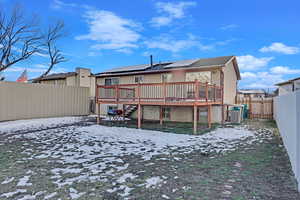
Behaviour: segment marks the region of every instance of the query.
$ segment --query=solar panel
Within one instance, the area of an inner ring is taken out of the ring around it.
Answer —
[[[137,65],[122,67],[115,68],[107,71],[102,72],[104,73],[108,73],[119,72],[131,71],[144,70],[150,67],[150,65],[148,64],[144,64],[140,65]]]

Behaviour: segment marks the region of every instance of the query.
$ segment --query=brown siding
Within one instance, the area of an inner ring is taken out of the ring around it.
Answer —
[[[229,62],[224,68],[224,103],[227,104],[233,104],[235,103],[235,99],[237,92],[237,78],[235,70],[233,64],[233,62]]]

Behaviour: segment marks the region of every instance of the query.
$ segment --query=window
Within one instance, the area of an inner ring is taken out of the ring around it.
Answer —
[[[162,110],[162,115],[163,119],[171,120],[170,119],[171,115],[171,108],[169,107],[163,107]]]
[[[206,82],[211,83],[211,72],[209,71],[205,71],[201,72],[190,72],[186,73],[186,81],[193,81],[197,80],[201,82],[206,83]]]
[[[299,80],[295,80],[297,81],[294,81],[294,89],[296,90],[300,90],[300,81]]]
[[[172,80],[172,74],[170,73],[165,73],[167,74],[162,74],[162,82],[171,82]]]
[[[106,86],[113,85],[118,85],[119,83],[119,78],[106,78],[105,80],[105,84]]]
[[[144,76],[136,76],[134,77],[135,83],[142,83],[144,80]]]

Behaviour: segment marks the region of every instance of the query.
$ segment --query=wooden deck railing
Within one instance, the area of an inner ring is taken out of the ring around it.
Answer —
[[[180,104],[182,103],[191,104],[195,102],[219,103],[222,102],[223,87],[206,83],[201,83],[198,81],[194,81],[192,82],[179,82],[157,83],[151,83],[129,84],[122,84],[109,86],[97,85],[96,90],[96,96],[99,103],[104,102],[111,103],[115,102],[116,103],[128,102],[137,103],[141,102],[151,104],[161,104],[176,103]]]

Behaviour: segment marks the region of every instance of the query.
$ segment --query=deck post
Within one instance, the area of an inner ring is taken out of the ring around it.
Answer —
[[[197,109],[198,111],[197,106],[198,105],[194,104],[194,115],[193,119],[194,117],[193,121],[194,119],[193,126],[193,133],[196,134],[197,134]]]
[[[125,106],[126,105],[122,104],[122,113],[123,121],[125,121]]]
[[[207,114],[208,120],[208,128],[211,128],[211,105],[208,105],[208,116]]]
[[[141,104],[138,104],[138,127],[140,130],[141,126]]]
[[[97,114],[97,124],[100,124],[100,109],[101,105],[102,104],[98,103]]]
[[[159,112],[160,116],[160,125],[164,124],[163,123],[163,108],[164,107],[160,106],[160,114]]]

